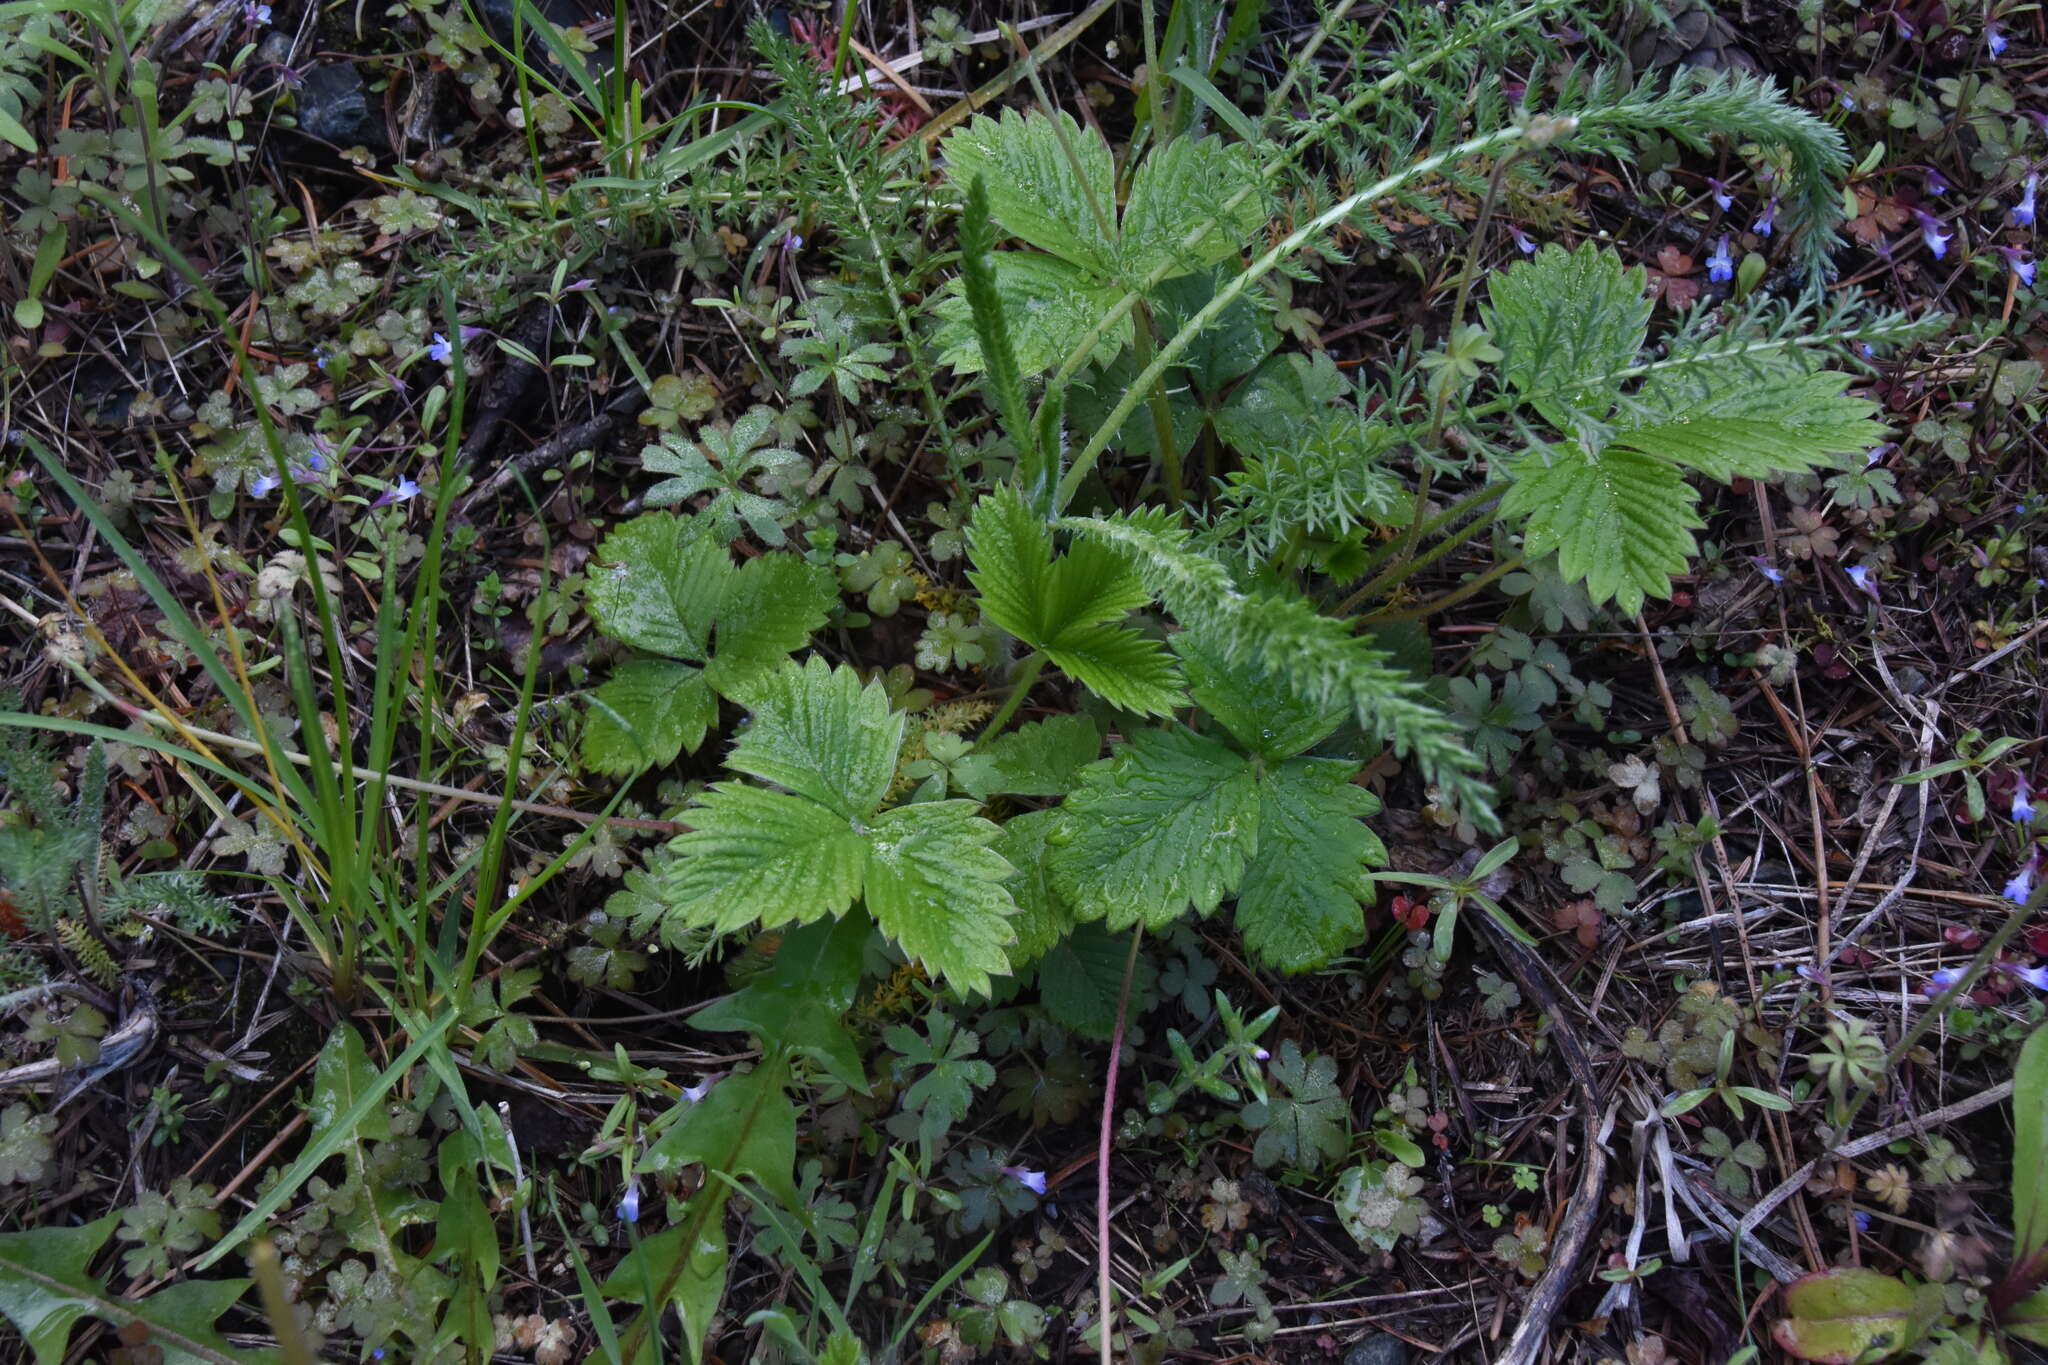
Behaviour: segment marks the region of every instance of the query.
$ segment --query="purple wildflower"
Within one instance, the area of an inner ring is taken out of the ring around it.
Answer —
[[[1922,994],[1930,996],[1937,995],[1952,988],[1961,977],[1962,973],[1959,969],[1941,969],[1932,973],[1928,981],[1922,988]]]
[[[1951,187],[1938,170],[1929,167],[1924,179],[1924,186],[1926,193],[1936,196],[1945,195]]]
[[[1533,255],[1538,249],[1538,244],[1517,226],[1510,225],[1508,230],[1518,249],[1525,255]]]
[[[1730,238],[1724,234],[1718,244],[1715,251],[1707,260],[1709,282],[1726,282],[1734,279],[1734,266],[1729,248]]]
[[[2030,785],[2026,776],[2022,774],[2017,777],[2010,807],[2010,816],[2017,823],[2024,825],[2031,824],[2034,814],[2034,809],[2031,803]]]
[[[1781,585],[1785,580],[1785,574],[1771,564],[1769,560],[1761,556],[1751,556],[1750,561],[1756,568],[1761,575],[1774,585]]]
[[[427,348],[428,355],[437,362],[445,365],[450,363],[452,354],[453,346],[442,333],[436,332],[433,336],[431,345]],[[471,342],[486,334],[486,329],[464,325],[458,328],[461,342],[466,346]]]
[[[1987,24],[1985,31],[1985,39],[1988,52],[1993,59],[2001,58],[2009,45],[2009,41],[1996,24]]]
[[[1858,343],[1858,352],[1867,359],[1875,360],[1876,356],[1874,348],[1870,343],[1866,342]]]
[[[1728,211],[1732,206],[1732,197],[1725,185],[1717,179],[1709,177],[1707,182],[1717,208],[1724,212]]]
[[[2015,977],[2037,990],[2048,991],[2048,967],[2037,966],[2025,967],[2007,962],[1999,962],[1996,969]]]
[[[2031,173],[2023,183],[2023,194],[2010,212],[2014,222],[2023,226],[2031,226],[2035,225],[2036,203],[2036,194],[2040,177],[2038,173]]]
[[[640,1199],[636,1181],[631,1181],[616,1208],[617,1215],[623,1223],[636,1224],[640,1215]]]
[[[409,477],[402,477],[397,484],[376,498],[370,505],[374,508],[385,507],[408,501],[417,496],[420,490],[418,484]]]
[[[792,229],[786,235],[782,245],[784,250],[790,252],[796,252],[801,250],[805,243],[804,237]]]
[[[258,497],[265,497],[281,486],[281,480],[273,474],[266,473],[252,481],[248,490],[251,496]]]
[[[696,1086],[682,1088],[681,1097],[694,1103],[701,1102],[714,1084],[727,1073],[719,1072],[706,1077]]]
[[[272,8],[269,4],[254,3],[254,0],[250,0],[241,7],[245,22],[258,26],[268,26],[272,21]]]
[[[2036,265],[2031,252],[2025,249],[2008,246],[2000,246],[1995,249],[2006,258],[2012,272],[2024,287],[2033,288],[2036,274]]]
[[[1879,588],[1877,583],[1871,576],[1871,571],[1867,566],[1859,564],[1845,567],[1844,572],[1858,589],[1876,601],[1879,596]]]
[[[1868,1232],[1871,1224],[1870,1214],[1866,1211],[1856,1209],[1853,1216],[1854,1224],[1859,1232]]]
[[[1895,22],[1899,38],[1903,40],[1911,40],[1915,35],[1915,31],[1903,13],[1894,9],[1892,16]]]
[[[2034,891],[2035,861],[2031,859],[2021,867],[2005,885],[2002,891],[2003,896],[2016,904],[2024,904]]]
[[[588,291],[594,288],[596,283],[594,279],[587,278],[574,281],[564,286],[562,292],[567,293]]]
[[[1263,1047],[1254,1046],[1253,1054],[1255,1061],[1264,1062],[1270,1060],[1271,1054],[1268,1050]]]
[[[1044,1196],[1047,1189],[1047,1180],[1045,1172],[1017,1166],[1004,1166],[1001,1171],[1038,1196]]]
[[[1857,103],[1854,97],[1846,91],[1842,91],[1839,95],[1840,102],[1845,110],[1853,112],[1858,108]]]
[[[1775,215],[1778,209],[1778,198],[1773,196],[1753,226],[1753,230],[1760,236],[1768,238],[1773,235],[1775,227]]]
[[[1919,223],[1922,240],[1936,259],[1944,258],[1953,234],[1943,230],[1941,220],[1923,210],[1915,209],[1914,214]]]

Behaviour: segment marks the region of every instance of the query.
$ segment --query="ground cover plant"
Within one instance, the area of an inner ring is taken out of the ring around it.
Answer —
[[[0,1337],[20,1360],[796,1361],[2017,1360],[2048,1346],[2048,1236],[2038,1187],[2048,1103],[2041,819],[2040,331],[2033,256],[2048,28],[2027,4],[1181,3],[1038,10],[413,0],[363,8],[0,0],[0,617]]]

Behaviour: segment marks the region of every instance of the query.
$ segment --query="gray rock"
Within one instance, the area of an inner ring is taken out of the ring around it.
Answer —
[[[296,95],[295,111],[300,130],[312,137],[343,147],[359,144],[382,146],[386,142],[381,117],[374,117],[368,91],[355,63],[321,63],[307,69]]]
[[[1407,1343],[1396,1336],[1376,1332],[1349,1349],[1342,1358],[1342,1365],[1407,1365],[1409,1350]]]

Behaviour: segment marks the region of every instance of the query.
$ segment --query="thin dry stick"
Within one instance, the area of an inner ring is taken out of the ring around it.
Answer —
[[[1134,928],[1123,976],[1106,1077],[1097,1158],[1098,1313],[1100,1321],[1099,1340],[1102,1365],[1113,1365],[1112,1339],[1109,1164],[1120,1056],[1133,975],[1143,931],[1142,922]]]

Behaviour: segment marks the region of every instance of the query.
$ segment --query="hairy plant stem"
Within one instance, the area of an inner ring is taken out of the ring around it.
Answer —
[[[1043,652],[1034,650],[1018,667],[1013,677],[1010,693],[992,719],[976,739],[976,747],[983,745],[1000,733],[1012,718],[1036,681],[1046,661]]]
[[[1415,607],[1399,611],[1381,612],[1359,618],[1358,624],[1362,626],[1384,625],[1423,619],[1469,598],[1507,574],[1523,566],[1525,559],[1518,555],[1496,565],[1461,585]]]
[[[1348,615],[1369,599],[1399,585],[1414,574],[1480,534],[1489,523],[1482,519],[1442,542],[1421,558],[1392,565],[1348,595],[1332,613],[1339,616]],[[1496,486],[1467,497],[1433,519],[1417,533],[1417,539],[1502,496],[1504,490]],[[1371,563],[1387,557],[1399,545],[1397,540],[1380,552]]]
[[[1177,444],[1163,377],[1151,386],[1146,400],[1161,461],[1169,506],[1177,511],[1183,503],[1182,454]],[[1134,320],[1134,360],[1141,369],[1148,367],[1156,350],[1156,331],[1149,304],[1141,302],[1136,306]]]
[[[1105,1091],[1098,1138],[1097,1169],[1097,1199],[1099,1352],[1102,1365],[1113,1365],[1111,1296],[1110,1189],[1109,1168],[1119,1066],[1135,964],[1143,934],[1142,921],[1133,930],[1122,979],[1105,1082]]]

